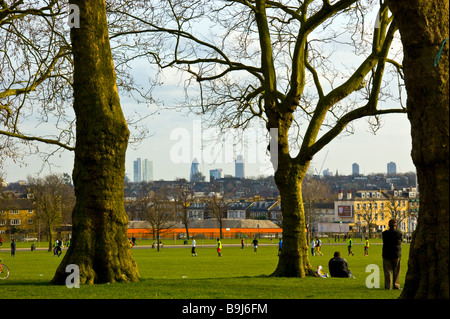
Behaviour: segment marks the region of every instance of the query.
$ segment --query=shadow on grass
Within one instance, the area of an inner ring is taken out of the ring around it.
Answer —
[[[29,280],[23,281],[13,280],[9,281],[7,280],[3,280],[5,281],[0,281],[0,287],[11,286],[40,286],[45,287],[56,286],[51,284],[50,283],[50,282],[35,280]]]

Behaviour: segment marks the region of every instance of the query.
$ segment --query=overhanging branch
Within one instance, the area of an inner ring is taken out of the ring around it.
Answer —
[[[61,142],[57,140],[50,139],[33,136],[29,136],[21,134],[0,130],[0,135],[21,139],[27,141],[36,141],[52,145],[55,145],[70,151],[74,151],[76,149],[75,148]]]
[[[369,116],[374,116],[387,114],[400,113],[405,113],[408,111],[404,108],[396,109],[372,110],[374,109],[368,104],[363,107],[358,108],[346,114],[338,120],[334,127],[332,128],[312,145],[308,148],[308,152],[311,157],[316,154],[327,145],[342,132],[347,125],[354,120]]]

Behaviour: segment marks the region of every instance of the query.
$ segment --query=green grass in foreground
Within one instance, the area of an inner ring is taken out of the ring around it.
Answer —
[[[383,289],[383,275],[381,253],[382,245],[371,245],[369,257],[363,257],[363,245],[355,245],[354,250],[355,256],[346,257],[346,245],[323,245],[324,256],[310,256],[311,265],[315,268],[320,264],[328,273],[328,261],[336,250],[340,251],[347,260],[356,279],[328,278],[276,278],[268,277],[276,267],[278,261],[276,246],[260,246],[255,256],[253,248],[249,246],[242,250],[238,246],[224,247],[223,256],[219,258],[214,248],[197,248],[198,256],[193,258],[190,253],[190,245],[183,248],[165,248],[158,252],[154,249],[132,249],[133,256],[138,265],[141,278],[139,283],[122,283],[95,285],[82,285],[79,289],[62,286],[52,286],[48,284],[61,260],[46,251],[18,251],[15,258],[11,258],[8,250],[0,250],[0,257],[11,270],[10,278],[0,281],[1,298],[22,298],[33,299],[42,298],[63,299],[116,298],[160,298],[193,299],[197,298],[254,299],[263,298],[290,299],[395,299],[401,293],[397,290],[387,291]],[[368,289],[365,284],[366,278],[369,274],[364,271],[369,263],[378,265],[380,272],[380,289]],[[409,245],[402,245],[402,256],[401,286],[403,285],[406,272]]]

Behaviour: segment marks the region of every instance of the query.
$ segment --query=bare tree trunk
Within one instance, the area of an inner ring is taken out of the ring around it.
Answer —
[[[225,238],[223,236],[223,231],[222,229],[223,225],[223,221],[221,217],[219,220],[218,218],[219,226],[219,233],[220,231],[219,235],[220,239],[221,239]]]
[[[139,276],[136,263],[132,259],[126,233],[128,220],[124,207],[124,198],[123,187],[125,171],[125,156],[129,133],[121,108],[117,89],[115,72],[110,48],[104,0],[71,0],[70,3],[78,6],[80,14],[80,28],[71,28],[71,35],[74,63],[74,108],[77,120],[76,135],[75,162],[73,176],[76,198],[76,203],[73,213],[73,236],[70,247],[51,282],[55,284],[64,284],[66,276],[65,269],[68,264],[76,264],[80,268],[80,283],[100,283],[126,281],[137,281]]]
[[[189,240],[190,238],[189,233],[188,222],[186,222],[185,225],[186,235],[186,239]]]
[[[52,226],[48,225],[47,236],[49,241],[48,252],[52,252],[53,246],[52,247],[53,239],[51,227]]]
[[[404,49],[404,63],[405,83],[408,95],[407,104],[409,119],[411,123],[412,145],[412,158],[417,169],[418,182],[420,189],[420,209],[417,228],[413,235],[411,246],[405,285],[400,298],[449,298],[449,194],[449,51],[449,41],[444,42],[449,36],[449,4],[447,0],[428,1],[424,0],[412,0],[408,1],[389,1],[390,8],[398,25]],[[440,60],[435,60],[441,49]]]
[[[302,191],[302,184],[307,168],[282,161],[280,161],[278,168],[275,174],[275,180],[281,196],[281,205],[283,217],[283,248],[279,257],[279,261],[277,267],[272,276],[285,277],[304,277],[309,275],[313,275],[313,270],[310,264],[308,254],[308,244],[305,231],[306,227],[305,212],[303,204]]]

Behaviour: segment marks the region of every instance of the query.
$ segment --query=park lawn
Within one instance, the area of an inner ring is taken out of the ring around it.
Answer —
[[[166,246],[178,245],[184,246],[184,239],[163,238],[162,243]],[[197,246],[208,245],[216,245],[216,239],[209,239],[197,239]],[[236,245],[240,245],[242,239],[236,238],[227,238],[220,241],[225,245],[230,244]],[[344,241],[341,237],[340,241],[336,242],[334,238],[322,238],[323,245],[343,244]],[[147,239],[143,239],[137,238],[136,243],[140,246],[151,246],[155,240]],[[17,241],[15,246],[19,249],[30,249],[33,242],[27,242]],[[262,238],[258,239],[260,244],[277,244],[279,240],[276,238],[271,239],[269,238]],[[39,249],[47,249],[49,245],[48,241],[42,241],[40,242],[34,242],[35,246]],[[10,241],[5,241],[1,247],[0,245],[0,251],[10,248]],[[244,239],[246,245],[250,246],[252,242],[253,238],[248,237]],[[371,239],[371,244],[378,244],[382,242],[382,239]],[[358,244],[362,243],[360,238],[353,239],[354,243]],[[189,240],[186,247],[189,247],[193,240]]]
[[[15,258],[9,257],[9,251],[0,250],[0,256],[11,271],[10,278],[0,281],[1,298],[20,299],[92,299],[150,299],[154,298],[165,299],[298,299],[395,299],[401,293],[397,290],[387,291],[383,289],[383,275],[381,253],[382,245],[372,244],[369,256],[363,256],[363,247],[360,243],[354,246],[355,256],[346,256],[346,245],[330,243],[324,245],[322,249],[324,256],[310,256],[311,265],[315,268],[320,265],[328,272],[328,261],[338,249],[347,260],[350,268],[357,279],[327,278],[308,277],[304,278],[277,278],[269,277],[277,265],[277,254],[276,245],[259,247],[257,254],[253,254],[253,249],[250,245],[243,250],[238,246],[224,247],[222,257],[218,257],[214,248],[197,247],[198,257],[192,257],[189,246],[181,248],[163,248],[159,253],[154,249],[145,249],[133,248],[132,253],[138,265],[141,278],[139,283],[120,283],[96,285],[83,285],[79,288],[70,289],[65,286],[53,286],[48,284],[61,260],[46,251],[18,251]],[[370,289],[366,287],[366,267],[370,264],[378,265],[380,272],[380,289]],[[410,245],[402,245],[402,256],[401,285],[404,281]]]

